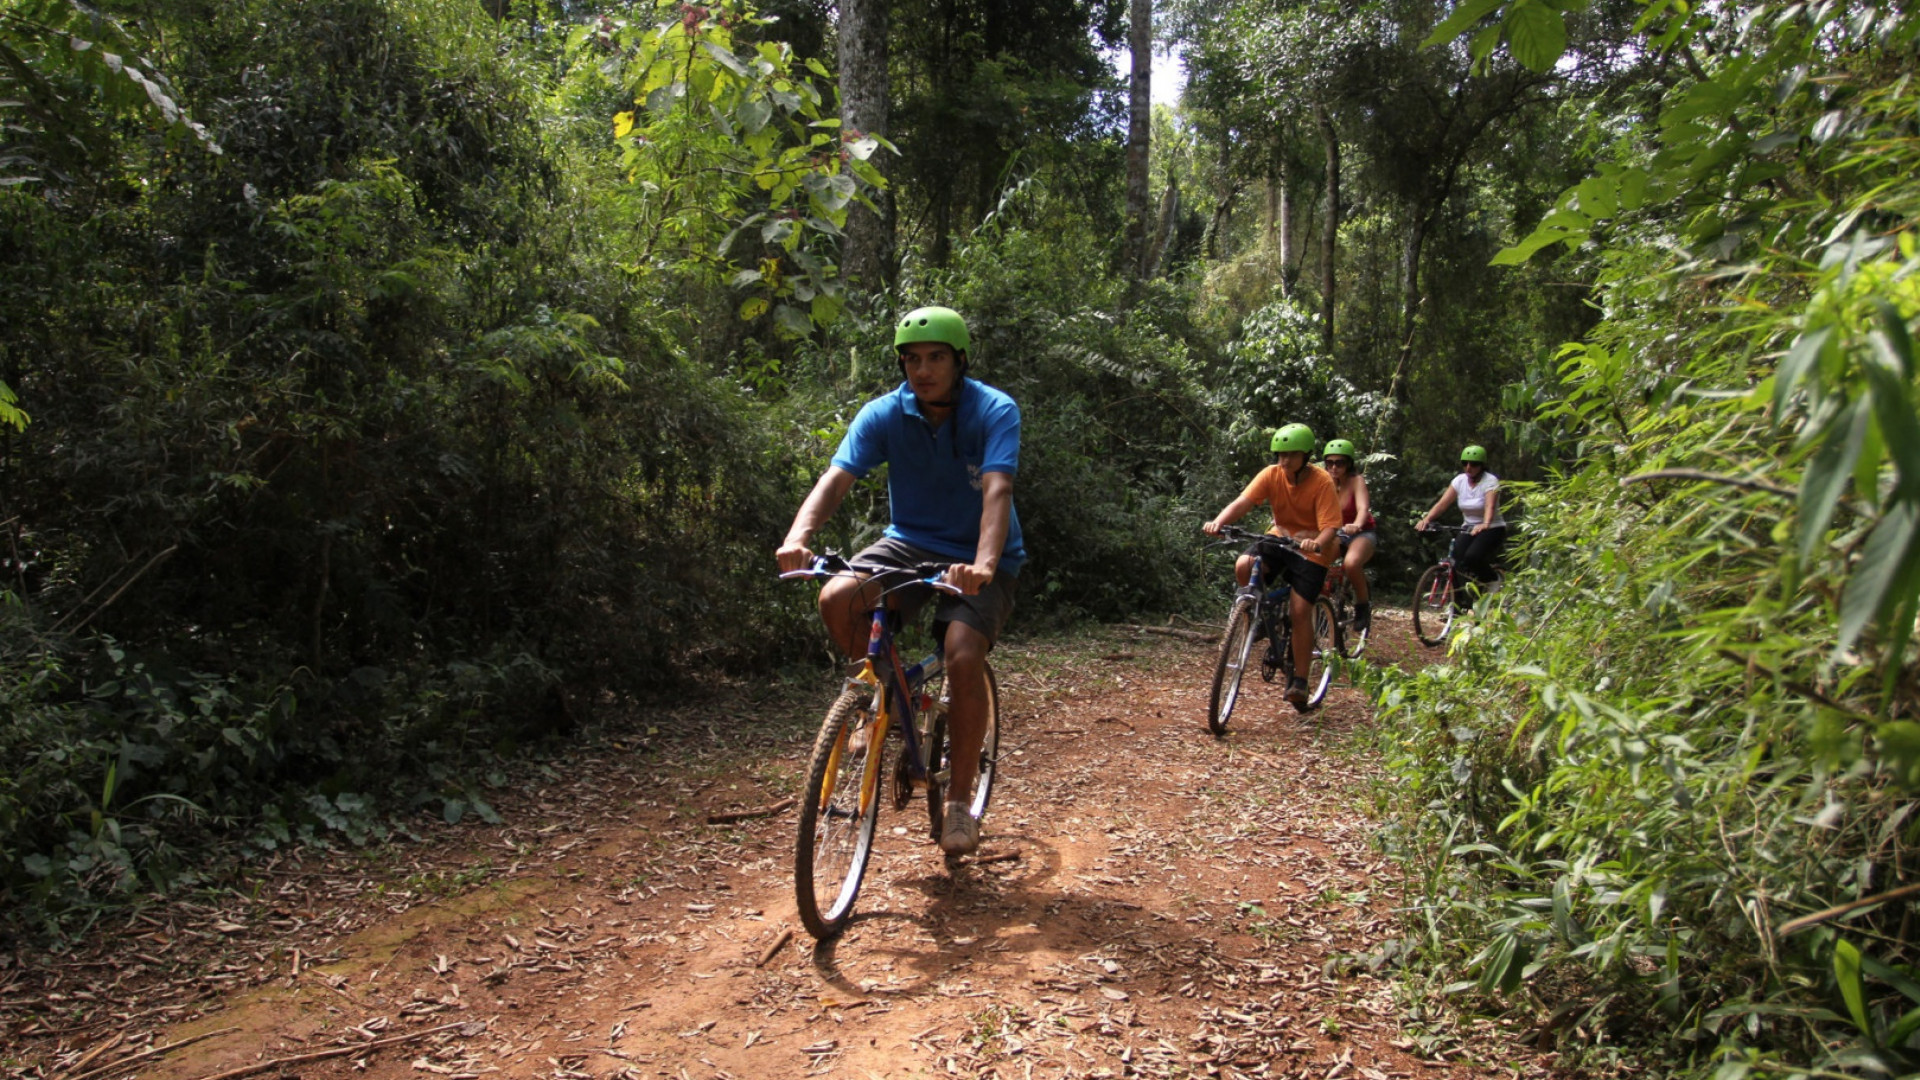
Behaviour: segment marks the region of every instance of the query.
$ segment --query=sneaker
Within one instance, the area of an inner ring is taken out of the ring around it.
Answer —
[[[1362,601],[1356,601],[1354,605],[1352,623],[1354,631],[1358,634],[1366,634],[1370,628],[1371,607],[1370,602]]]
[[[1289,682],[1285,695],[1287,701],[1299,711],[1305,711],[1309,697],[1307,682],[1304,678],[1294,677]]]
[[[947,856],[959,856],[973,853],[978,847],[980,835],[980,823],[970,812],[966,803],[948,802],[945,808],[943,833],[940,840],[940,847]]]
[[[869,744],[875,727],[871,714],[863,708],[856,715],[854,719],[855,726],[849,736],[847,744],[847,753],[854,755],[864,754]]]

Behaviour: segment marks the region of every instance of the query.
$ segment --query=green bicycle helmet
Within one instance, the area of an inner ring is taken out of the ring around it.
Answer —
[[[1288,452],[1297,452],[1312,453],[1315,440],[1313,432],[1305,424],[1292,423],[1279,428],[1273,435],[1270,446],[1271,451],[1275,453]]]
[[[947,344],[958,353],[965,353],[970,347],[970,336],[964,319],[952,309],[939,306],[927,306],[910,311],[897,325],[894,342],[896,349],[915,343],[935,342]]]
[[[1481,445],[1469,445],[1460,452],[1459,459],[1462,463],[1471,462],[1484,464],[1487,459],[1487,451]]]
[[[1337,438],[1327,442],[1322,452],[1323,458],[1337,455],[1351,458],[1357,458],[1357,451],[1355,446],[1350,440]]]

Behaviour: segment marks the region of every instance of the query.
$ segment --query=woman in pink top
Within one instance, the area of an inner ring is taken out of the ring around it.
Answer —
[[[1333,438],[1324,449],[1324,466],[1333,480],[1340,504],[1342,523],[1339,534],[1344,547],[1343,567],[1355,597],[1353,621],[1354,631],[1364,634],[1370,627],[1370,591],[1364,568],[1377,548],[1376,525],[1370,506],[1370,497],[1365,479],[1358,470],[1356,448],[1350,440]]]

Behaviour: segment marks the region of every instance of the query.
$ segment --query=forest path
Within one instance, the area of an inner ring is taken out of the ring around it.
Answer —
[[[87,958],[16,958],[0,970],[11,1076],[77,1079],[130,1051],[197,1040],[144,1062],[139,1077],[192,1080],[361,1043],[354,1053],[264,1067],[260,1075],[474,1080],[486,1076],[613,1080],[778,1077],[1433,1077],[1548,1075],[1548,1061],[1486,1027],[1455,1028],[1435,1009],[1397,1001],[1387,971],[1401,898],[1364,810],[1366,763],[1340,751],[1346,729],[1372,720],[1367,700],[1343,684],[1311,718],[1296,717],[1273,686],[1249,679],[1229,738],[1211,738],[1204,721],[1214,646],[1112,629],[1079,638],[1021,643],[1000,652],[1004,755],[981,851],[952,874],[926,837],[924,810],[887,811],[854,923],[840,939],[816,950],[794,916],[791,874],[793,811],[716,826],[708,814],[775,805],[795,794],[827,685],[716,715],[711,706],[642,717],[636,731],[590,739],[498,803],[508,825],[450,827],[379,861],[350,855],[275,871],[249,896],[146,912]],[[1383,612],[1375,658],[1414,658],[1405,617]],[[647,725],[682,732],[662,747]],[[97,1080],[137,1075],[133,1059]]]

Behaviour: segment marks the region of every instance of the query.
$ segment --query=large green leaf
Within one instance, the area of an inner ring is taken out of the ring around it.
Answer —
[[[1813,370],[1823,351],[1834,336],[1834,329],[1831,325],[1805,331],[1797,337],[1785,357],[1777,367],[1775,377],[1773,414],[1776,424],[1785,418],[1787,406],[1796,387]]]
[[[1879,522],[1875,525],[1857,564],[1849,577],[1842,596],[1840,625],[1837,646],[1844,649],[1851,646],[1870,623],[1910,595],[1916,530],[1920,525],[1920,506],[1910,500],[1892,501]]]
[[[1848,405],[1829,427],[1825,440],[1806,468],[1800,484],[1799,525],[1799,556],[1803,563],[1809,559],[1827,530],[1839,498],[1852,478],[1855,461],[1859,456],[1872,420],[1871,395],[1864,395]]]
[[[1531,71],[1542,73],[1551,70],[1565,52],[1568,40],[1563,13],[1550,7],[1542,0],[1518,0],[1506,15],[1505,27],[1508,44],[1516,60]]]
[[[1421,48],[1428,48],[1448,42],[1459,36],[1487,15],[1499,7],[1502,0],[1463,0],[1434,30],[1421,44]]]
[[[1856,947],[1843,938],[1835,942],[1833,961],[1835,975],[1842,997],[1855,1024],[1863,1034],[1871,1038],[1874,1033],[1865,1009],[1863,981],[1861,975],[1861,955]]]

